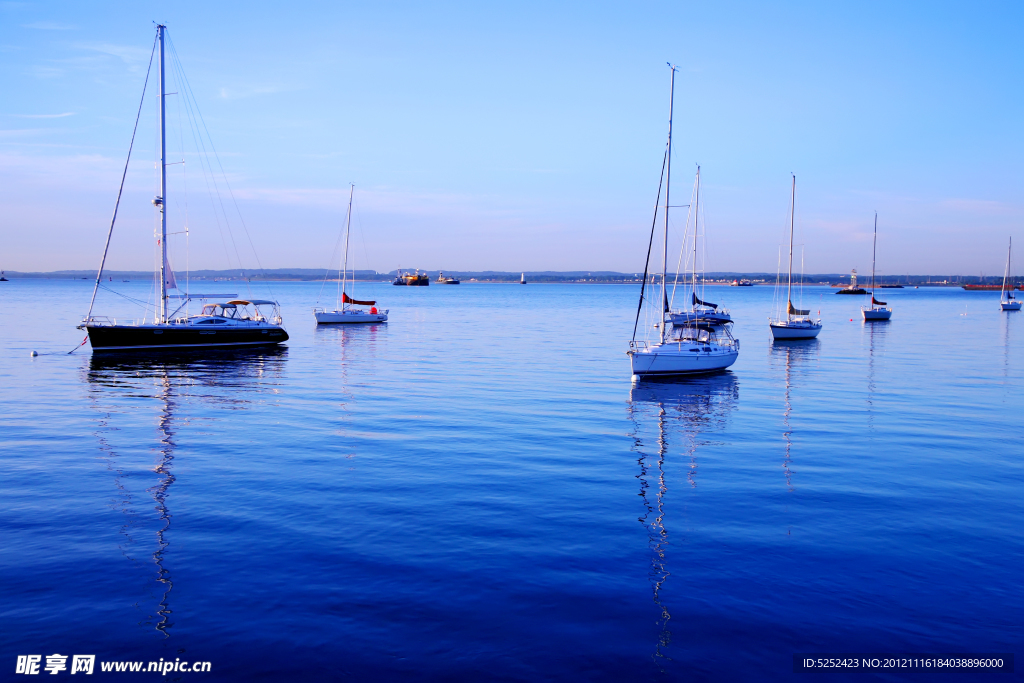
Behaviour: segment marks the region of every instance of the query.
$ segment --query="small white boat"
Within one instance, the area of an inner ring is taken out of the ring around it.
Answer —
[[[347,282],[347,266],[354,185],[350,189],[350,197],[346,219],[345,238],[345,245],[342,268],[339,274],[339,298],[335,311],[317,307],[312,310],[317,324],[359,324],[388,322],[388,310],[379,311],[376,307],[376,301],[371,300],[365,301],[355,299],[349,296],[345,290],[345,286]],[[351,305],[370,307],[367,309],[351,308]],[[355,277],[353,272],[353,287]]]
[[[867,322],[876,321],[889,321],[892,315],[892,309],[887,307],[886,302],[876,300],[874,296],[875,282],[875,269],[877,238],[877,212],[875,213],[873,247],[872,272],[870,298],[870,302],[869,306],[861,308],[862,312],[863,320]]]
[[[1007,263],[1001,290],[1000,306],[1002,311],[1021,311],[1021,301],[1017,300],[1013,293],[1014,284],[1011,273],[1012,236],[1009,243]]]
[[[770,321],[770,329],[774,340],[791,340],[812,339],[817,337],[822,328],[820,319],[814,320],[810,319],[810,310],[795,309],[792,302],[792,285],[793,245],[795,214],[795,175],[793,175],[791,201],[791,223],[789,253],[789,270],[787,290],[787,308],[785,320],[780,315]]]
[[[696,274],[692,280],[690,310],[671,311],[666,289],[667,279],[667,254],[670,204],[672,109],[674,98],[674,76],[676,69],[673,65],[671,74],[669,130],[664,169],[665,209],[662,277],[659,297],[653,306],[657,312],[658,341],[636,340],[636,334],[640,313],[646,298],[647,269],[646,265],[633,335],[628,352],[634,381],[648,377],[703,374],[725,370],[738,359],[739,341],[733,337],[729,328],[732,323],[727,311],[720,311],[717,305],[702,301],[696,295]],[[699,203],[699,167],[695,191]],[[651,236],[652,241],[657,218],[657,206]],[[697,224],[695,219],[694,246],[696,251]],[[692,264],[696,272],[696,260]]]

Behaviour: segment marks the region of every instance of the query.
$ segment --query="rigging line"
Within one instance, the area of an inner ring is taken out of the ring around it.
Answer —
[[[154,37],[154,41],[140,102],[128,152],[110,225],[100,265],[86,318],[87,321],[91,316],[97,293],[99,287],[107,256],[122,194],[128,168],[140,118],[151,69],[153,59],[158,38]]]
[[[227,240],[224,236],[225,228],[240,269],[243,261],[239,255],[238,245],[234,244],[234,238],[223,202],[220,198],[220,189],[217,185],[217,180],[210,163],[209,154],[206,149],[206,142],[203,138],[194,110],[199,108],[194,97],[189,97],[189,92],[183,78],[179,80],[179,86],[185,106],[185,111],[199,158],[200,165],[210,201],[210,205],[213,210],[213,218],[217,225],[217,230],[220,234],[220,243],[224,250],[224,257],[227,263],[231,263],[231,253],[227,246]],[[184,75],[173,43],[171,47],[172,65],[177,72]],[[216,208],[219,201],[220,211]]]
[[[259,269],[264,278],[264,282],[273,295],[273,291],[267,279],[265,270],[262,265],[241,211],[229,182],[225,171],[207,127],[197,104],[196,105],[196,110],[199,115],[199,119],[205,130],[210,141],[210,145],[216,159],[233,204],[250,246]],[[183,69],[182,75],[189,90],[191,93],[191,87],[184,75]],[[176,53],[172,43],[172,51]],[[247,279],[247,290],[249,288]]]
[[[319,304],[325,286],[330,273],[332,269],[331,266],[334,262],[339,249],[343,232],[339,231],[337,239],[328,264],[325,270],[325,275],[315,304]]]
[[[104,285],[100,285],[100,288],[134,303],[148,310],[151,306],[150,302],[135,298],[116,291]]]
[[[684,225],[684,237],[680,249],[680,253],[677,265],[671,296],[669,298],[669,307],[671,308],[673,303],[679,277],[680,267],[683,262],[683,256],[684,252],[688,254],[688,250],[686,250],[686,239],[688,232],[689,221],[693,210],[693,205],[694,193],[696,189],[697,180],[695,179],[694,189],[691,193],[691,202],[685,206],[688,208],[688,212],[686,222]],[[694,239],[696,239],[696,217],[695,220],[695,232]],[[696,263],[694,263],[694,268],[696,268]]]
[[[656,225],[662,187],[665,177],[665,170],[668,157],[668,148],[667,145],[663,158],[663,162],[656,201],[647,256],[645,263],[644,275],[642,281],[641,294],[639,299],[632,340],[635,341],[637,328],[640,314],[645,298],[645,292],[650,259],[653,243],[653,239]],[[663,302],[658,306],[664,306]]]
[[[176,110],[179,123],[179,147],[181,155],[182,177],[183,212],[185,217],[184,226],[184,230],[186,237],[186,269],[185,292],[187,296],[190,289],[190,250],[188,208],[187,181],[185,158],[183,126],[181,120],[181,113],[182,109],[180,98],[176,103]],[[180,80],[177,76],[176,70],[172,69],[172,76],[178,81],[178,90],[181,91]],[[186,307],[189,299],[185,298]]]
[[[172,61],[180,76],[180,83],[184,85],[182,92],[187,103],[190,120],[200,157],[208,189],[227,258],[230,263],[230,255],[224,235],[225,227],[235,253],[235,259],[242,277],[245,278],[245,272],[223,200],[211,162],[206,147],[207,140],[212,150],[214,144],[207,128],[205,140],[199,126],[202,116],[190,85],[187,79],[173,44],[170,44],[172,55]],[[246,286],[251,296],[251,289],[247,282]],[[220,216],[217,212],[218,204],[220,205]],[[224,225],[219,221],[223,217]],[[202,128],[206,128],[204,120]],[[211,180],[213,185],[210,190]]]

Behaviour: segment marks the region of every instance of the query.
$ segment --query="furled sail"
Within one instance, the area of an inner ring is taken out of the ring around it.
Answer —
[[[805,316],[810,315],[810,310],[803,310],[795,308],[790,300],[788,303],[787,311],[789,315]]]
[[[176,281],[173,270],[165,253],[164,258],[164,276],[166,289],[177,289]]]
[[[876,300],[872,294],[872,304],[875,305],[883,306],[887,305],[886,302]]]
[[[698,298],[694,292],[692,295],[694,305],[700,305],[709,307],[717,310],[717,304],[712,303],[703,301]]]
[[[376,301],[366,301],[353,299],[343,292],[343,303],[349,303],[359,305],[364,305],[371,306],[375,305]]]

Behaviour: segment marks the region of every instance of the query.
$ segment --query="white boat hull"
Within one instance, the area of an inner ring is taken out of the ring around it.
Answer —
[[[779,340],[789,340],[812,339],[816,338],[822,329],[822,324],[809,321],[776,321],[770,323],[770,328],[774,339]]]
[[[726,369],[738,359],[738,347],[728,346],[669,342],[645,348],[635,349],[627,352],[630,358],[633,375],[638,377],[698,374],[714,372]]]
[[[313,311],[317,324],[354,324],[377,323],[387,322],[388,318],[387,311],[375,313],[362,310],[349,309],[342,311]]]
[[[1003,301],[1005,302],[1001,302],[1001,309],[1005,311],[1017,311],[1021,310],[1022,303],[1018,301],[1013,301],[1007,302]]]
[[[889,321],[892,315],[892,310],[887,308],[874,308],[872,309],[862,308],[863,321]]]

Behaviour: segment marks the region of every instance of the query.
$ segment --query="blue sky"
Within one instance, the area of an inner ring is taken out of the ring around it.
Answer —
[[[701,166],[710,270],[774,271],[787,226],[790,172],[798,176],[797,229],[808,272],[869,271],[871,216],[879,210],[879,270],[884,273],[1002,274],[1007,236],[1024,237],[1024,167],[1021,8],[1015,3],[585,3],[318,3],[0,2],[0,267],[15,271],[95,267],[110,217],[157,20],[165,21],[264,267],[322,267],[328,261],[343,220],[348,182],[356,183],[355,264],[382,271],[401,267],[514,270],[641,269],[665,136],[669,61],[677,64],[674,196],[689,195],[695,163]],[[175,95],[169,99],[171,157],[187,161],[171,172],[171,230],[181,230],[188,201],[190,267],[226,268],[236,264],[230,235],[216,225],[195,155],[177,126]],[[154,105],[147,101],[111,257],[112,268],[148,269],[153,263]],[[184,240],[172,241],[176,269],[182,269]],[[255,261],[239,246],[244,266]],[[246,241],[235,219],[232,235]]]

